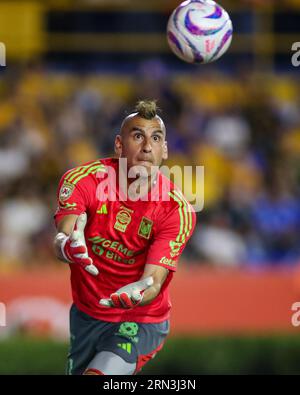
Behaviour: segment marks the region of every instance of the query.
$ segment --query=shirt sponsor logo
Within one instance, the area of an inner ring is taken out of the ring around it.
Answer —
[[[70,183],[64,183],[61,188],[59,194],[59,198],[60,202],[64,202],[69,199],[72,194],[74,190],[74,185]]]
[[[115,250],[120,252],[121,253],[126,256],[132,256],[134,255],[134,251],[129,249],[119,242],[117,241],[113,241],[105,238],[100,235],[98,236],[87,239],[95,245],[99,245],[105,248],[105,249],[110,248],[111,250]]]
[[[176,267],[176,261],[168,258],[166,257],[162,257],[164,258],[161,258],[159,262],[165,265],[171,266],[172,267]]]
[[[131,221],[132,220],[131,215],[133,212],[133,210],[131,210],[123,206],[122,205],[119,211],[116,216],[116,221],[114,227],[117,230],[124,232],[126,231],[127,227]]]
[[[108,259],[127,264],[134,264],[136,260],[132,256],[134,255],[134,251],[130,250],[120,243],[116,241],[112,241],[104,238],[100,236],[95,237],[87,239],[93,243],[92,250],[96,255],[104,257]],[[123,258],[117,253],[120,252],[128,258]]]
[[[97,245],[93,245],[92,248],[92,250],[96,255],[101,256],[102,256],[104,252],[104,248],[100,247],[102,246]]]
[[[125,259],[121,258],[118,254],[111,251],[107,250],[105,256],[107,258],[113,260],[117,262],[128,264],[130,265],[135,263],[135,258]]]
[[[153,225],[153,221],[145,217],[143,217],[140,224],[138,232],[138,235],[146,239],[149,239],[150,237]]]

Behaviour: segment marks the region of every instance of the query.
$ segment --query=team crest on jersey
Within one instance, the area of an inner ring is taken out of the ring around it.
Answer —
[[[59,199],[62,203],[63,202],[69,199],[72,194],[74,190],[74,185],[70,183],[64,183],[61,188],[59,194]]]
[[[116,216],[116,221],[114,227],[117,230],[124,232],[126,231],[127,227],[131,221],[132,220],[131,215],[133,212],[133,210],[131,210],[123,206],[122,205],[119,211]]]
[[[151,234],[151,232],[153,225],[153,221],[145,217],[143,217],[140,224],[138,232],[138,235],[144,238],[149,239]]]
[[[178,242],[171,240],[169,243],[169,245],[171,249],[170,256],[173,257],[177,256],[179,253],[180,249],[183,244],[184,243]]]

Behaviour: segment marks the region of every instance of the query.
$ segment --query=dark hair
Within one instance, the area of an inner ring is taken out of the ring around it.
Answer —
[[[135,112],[137,112],[139,116],[145,119],[150,120],[154,118],[157,114],[157,111],[160,109],[157,107],[156,100],[140,100],[142,101],[138,101],[135,108]]]

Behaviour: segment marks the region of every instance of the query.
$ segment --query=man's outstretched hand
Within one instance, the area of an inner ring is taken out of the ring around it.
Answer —
[[[110,295],[110,299],[101,299],[99,303],[103,306],[108,307],[115,307],[119,308],[130,309],[135,307],[140,304],[143,298],[143,292],[147,289],[153,284],[153,280],[152,275],[144,279],[127,285],[121,288],[114,293]]]
[[[86,225],[87,219],[86,213],[82,213],[77,219],[73,230],[70,236],[66,236],[62,242],[61,247],[62,254],[66,261],[70,263],[74,263],[83,266],[86,271],[95,276],[97,276],[99,273],[98,269],[94,266],[91,258],[89,257],[84,235],[84,230]]]

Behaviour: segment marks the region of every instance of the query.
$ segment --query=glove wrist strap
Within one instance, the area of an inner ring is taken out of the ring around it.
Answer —
[[[69,236],[66,235],[62,232],[61,232],[57,234],[56,239],[59,239],[61,243],[60,245],[61,251],[61,253],[65,261],[69,263],[73,263],[67,255],[65,250],[65,246],[69,239]]]

